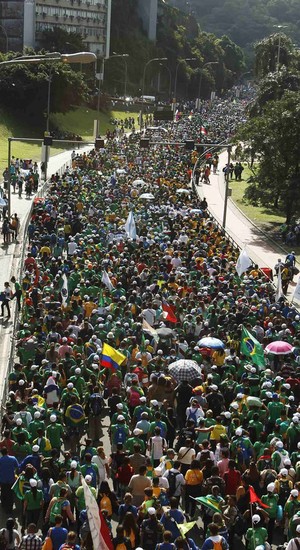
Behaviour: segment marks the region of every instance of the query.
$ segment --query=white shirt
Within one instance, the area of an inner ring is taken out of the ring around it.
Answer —
[[[153,436],[150,441],[151,441],[151,457],[155,460],[157,460],[161,458],[163,454],[163,448],[165,444],[166,444],[165,439],[160,436]]]
[[[175,489],[174,496],[180,496],[181,492],[181,487],[185,485],[185,480],[183,474],[179,473],[177,469],[171,468],[170,470],[166,470],[162,477],[168,479],[169,473],[170,471],[177,474],[176,476],[175,485]]]
[[[181,447],[179,450],[178,456],[178,460],[183,464],[188,465],[190,465],[192,460],[195,456],[196,454],[195,449],[191,448],[188,449],[187,447]],[[182,456],[182,458],[179,458],[179,456]]]
[[[68,246],[68,253],[69,255],[73,255],[77,249],[77,243],[74,241],[70,241],[67,246]]]

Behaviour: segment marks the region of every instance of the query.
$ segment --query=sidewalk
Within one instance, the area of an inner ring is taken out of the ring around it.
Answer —
[[[227,205],[226,231],[242,249],[246,246],[247,255],[260,267],[270,267],[274,272],[274,267],[279,258],[284,259],[285,255],[279,245],[277,246],[267,239],[266,235],[240,211],[229,197]],[[201,183],[197,188],[198,195],[202,198],[206,197],[209,210],[218,222],[222,225],[223,217],[225,189],[225,181],[224,174],[222,170],[227,161],[227,153],[220,153],[219,169],[217,175],[210,174],[210,184]],[[293,294],[296,283],[289,285],[288,298],[291,299]]]
[[[20,229],[18,241],[7,246],[3,247],[3,237],[1,237],[0,252],[0,291],[2,291],[5,281],[10,281],[13,274],[18,281],[24,265],[21,265],[25,243],[27,235],[24,235],[27,219],[31,209],[33,199],[40,194],[39,191],[29,199],[25,198],[25,191],[20,199],[17,193],[11,193],[11,214],[17,213],[20,219]],[[15,326],[14,322],[15,318],[14,311],[16,305],[15,300],[11,303],[11,317],[8,321],[0,316],[0,402],[6,388],[7,378],[7,371],[9,364],[10,354],[14,336]],[[71,150],[51,156],[48,165],[48,174],[50,175],[71,165]],[[78,150],[81,153],[91,149],[93,145],[83,147]],[[40,183],[39,190],[43,187]]]

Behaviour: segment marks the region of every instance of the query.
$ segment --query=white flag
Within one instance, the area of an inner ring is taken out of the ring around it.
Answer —
[[[136,231],[136,227],[134,217],[132,211],[130,211],[126,222],[124,227],[127,235],[130,238],[135,240],[137,236]]]
[[[246,252],[245,247],[241,252],[238,258],[236,265],[236,270],[239,276],[240,277],[252,264],[252,262]]]
[[[67,306],[68,296],[68,282],[66,274],[64,273],[62,277],[63,283],[62,290],[61,288],[62,302],[62,306],[65,307]]]
[[[111,291],[114,287],[109,277],[109,276],[105,269],[102,274],[101,282]]]
[[[300,302],[300,277],[299,277],[293,296],[292,301]]]
[[[275,298],[277,303],[281,297],[284,296],[282,288],[282,283],[281,270],[281,266],[279,265],[277,277],[277,284]]]
[[[93,543],[94,550],[108,550],[108,546],[107,546],[101,533],[101,523],[98,506],[97,502],[85,480],[82,475],[81,482],[83,487],[84,493],[84,497],[88,520],[91,535]]]

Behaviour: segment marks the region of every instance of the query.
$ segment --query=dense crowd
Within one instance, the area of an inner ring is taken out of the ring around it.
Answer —
[[[141,150],[137,134],[106,142],[105,149],[81,156],[80,168],[74,164],[63,176],[52,175],[47,199],[36,199],[28,229],[28,252],[21,280],[6,284],[7,303],[15,295],[22,314],[17,336],[17,359],[8,378],[9,392],[3,416],[0,467],[1,505],[8,518],[0,532],[0,547],[11,550],[19,545],[22,550],[92,549],[95,540],[86,503],[88,489],[97,501],[105,546],[117,550],[223,549],[267,549],[275,541],[289,541],[288,550],[298,549],[297,536],[300,532],[300,503],[299,394],[300,320],[297,311],[282,298],[276,303],[274,286],[254,264],[240,278],[235,270],[239,251],[208,214],[206,200],[200,201],[189,186],[195,155],[179,146],[156,146]],[[199,140],[200,127],[206,126],[205,142],[226,141],[243,116],[244,102],[229,99],[212,107],[203,107],[201,115],[185,117],[167,129],[171,141]],[[289,355],[258,355],[257,350],[279,340],[291,345]]]

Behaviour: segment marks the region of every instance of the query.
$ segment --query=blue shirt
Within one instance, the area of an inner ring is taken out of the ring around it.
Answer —
[[[59,549],[65,542],[67,538],[68,531],[66,528],[60,527],[52,527],[50,535],[53,547],[53,550],[59,550]]]
[[[13,484],[15,481],[15,471],[19,466],[18,462],[16,458],[12,456],[5,455],[0,458],[0,483],[7,484]]]
[[[38,473],[40,473],[41,467],[41,459],[39,455],[37,454],[34,454],[26,456],[20,465],[20,471],[23,471],[27,465],[28,464],[30,464],[35,467]]]

